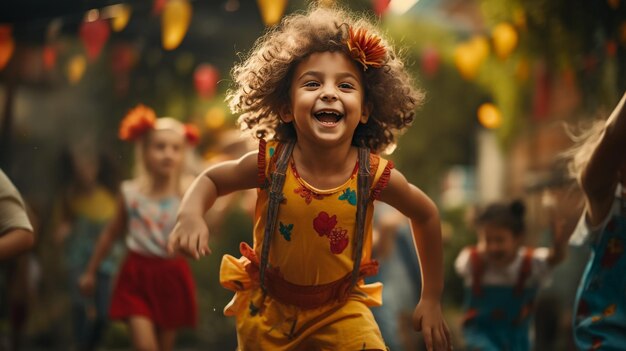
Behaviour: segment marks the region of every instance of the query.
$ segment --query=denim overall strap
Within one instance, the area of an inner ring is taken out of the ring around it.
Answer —
[[[283,199],[283,193],[282,191],[285,180],[286,171],[295,143],[290,140],[279,152],[275,170],[271,174],[271,183],[269,191],[269,202],[266,217],[266,224],[262,247],[260,271],[260,286],[264,293],[266,293],[265,280],[265,274],[268,263],[271,239],[275,231],[278,215],[278,211],[280,203]]]

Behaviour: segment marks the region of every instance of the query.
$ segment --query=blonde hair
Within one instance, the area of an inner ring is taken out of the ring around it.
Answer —
[[[578,127],[578,131],[574,131],[572,127],[565,126],[566,132],[570,138],[574,141],[574,145],[561,155],[567,160],[567,169],[569,177],[576,180],[580,183],[582,173],[586,167],[605,130],[606,124],[606,120],[595,120],[584,124]]]
[[[408,127],[413,120],[416,108],[420,105],[423,99],[423,93],[413,86],[413,81],[398,54],[372,23],[362,16],[358,17],[338,7],[323,8],[313,4],[306,12],[294,14],[284,18],[280,25],[268,31],[258,39],[252,50],[244,61],[232,68],[233,86],[227,93],[227,100],[233,113],[240,113],[239,123],[243,131],[251,132],[252,136],[258,138],[274,138],[278,140],[293,140],[296,136],[292,124],[282,122],[278,113],[289,101],[289,91],[293,72],[296,65],[309,55],[316,52],[342,52],[350,57],[347,43],[350,29],[362,29],[380,38],[380,43],[385,49],[386,55],[380,68],[370,66],[362,75],[365,88],[365,100],[373,107],[367,124],[360,124],[355,131],[352,144],[359,146],[367,146],[375,152],[380,152],[395,143],[396,135]]]
[[[183,123],[176,119],[171,117],[160,117],[155,120],[154,128],[148,131],[142,135],[136,140],[134,153],[135,157],[134,173],[134,177],[140,185],[148,184],[152,181],[152,177],[146,166],[144,151],[148,144],[150,139],[154,132],[167,130],[172,131],[180,135],[183,140],[186,140],[185,127]],[[187,166],[187,162],[189,159],[190,148],[185,147],[188,143],[184,142],[185,148],[183,152],[183,159],[179,168],[174,176],[174,181],[178,186],[179,192],[181,196],[184,192],[182,181],[182,176]]]

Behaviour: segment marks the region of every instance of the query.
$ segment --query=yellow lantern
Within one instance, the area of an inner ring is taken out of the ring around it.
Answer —
[[[68,63],[66,68],[67,74],[68,79],[71,84],[75,84],[79,82],[82,78],[86,69],[87,64],[84,56],[80,55],[76,55],[70,59]]]
[[[124,4],[113,5],[115,6],[112,8],[113,16],[111,22],[111,26],[114,32],[118,32],[122,31],[128,23],[131,15],[131,9],[130,5]]]
[[[515,29],[511,24],[507,23],[500,23],[493,29],[492,33],[494,44],[495,53],[500,59],[504,59],[508,58],[518,44],[518,35]]]
[[[502,116],[500,110],[496,106],[491,103],[483,103],[478,109],[478,119],[481,125],[489,129],[494,129],[499,127],[502,123]]]
[[[481,65],[488,55],[489,53],[489,47],[486,38],[478,36],[473,38],[468,42],[460,44],[455,50],[454,55],[454,63],[463,78],[470,80],[476,76]]]
[[[165,50],[173,50],[179,46],[186,34],[192,17],[192,7],[188,0],[170,0],[165,5],[162,16],[162,45]]]
[[[11,33],[13,29],[7,25],[1,25],[0,28],[0,70],[4,69],[4,68],[8,63],[14,52],[15,44]]]
[[[271,26],[279,23],[281,19],[287,4],[287,0],[257,0],[258,5],[260,10],[263,21],[266,26]]]
[[[211,130],[215,130],[218,129],[224,125],[226,118],[225,111],[221,108],[216,106],[209,109],[205,115],[204,121],[207,128]]]

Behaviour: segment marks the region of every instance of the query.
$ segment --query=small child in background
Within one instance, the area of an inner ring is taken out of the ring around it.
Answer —
[[[606,121],[599,121],[580,139],[580,143],[568,152],[573,158],[570,164],[570,173],[578,180],[585,197],[585,209],[570,241],[572,245],[589,245],[592,252],[578,289],[574,317],[574,337],[577,347],[582,350],[625,350],[626,343],[626,257],[624,253],[626,245],[626,93]]]
[[[61,154],[62,182],[62,191],[60,202],[55,209],[55,217],[59,217],[59,223],[55,232],[55,241],[64,246],[64,257],[68,273],[74,343],[78,351],[96,350],[106,328],[112,277],[117,267],[122,248],[118,245],[114,246],[114,252],[101,262],[97,269],[97,288],[94,295],[89,297],[82,296],[77,281],[90,260],[99,237],[107,223],[113,218],[116,209],[117,173],[113,164],[104,154],[99,154],[88,145],[80,143],[76,148],[66,150]]]
[[[136,142],[137,177],[122,183],[121,196],[117,203],[114,216],[102,233],[92,256],[79,282],[83,294],[91,295],[99,282],[97,275],[98,268],[109,252],[113,242],[125,234],[128,253],[118,275],[113,292],[109,311],[111,320],[126,320],[130,329],[133,347],[138,350],[172,350],[178,328],[195,327],[197,319],[195,287],[189,267],[184,258],[168,255],[166,248],[168,236],[174,226],[180,199],[190,181],[183,173],[186,153],[189,145],[197,141],[198,135],[196,130],[172,118],[165,117],[157,119],[154,110],[141,105],[129,112],[121,123],[120,136],[122,140]]]
[[[534,299],[540,286],[547,277],[551,269],[564,258],[564,250],[567,238],[555,227],[553,244],[552,248],[531,248],[523,245],[525,230],[524,216],[526,207],[520,200],[510,203],[495,203],[488,206],[477,216],[475,222],[478,238],[478,245],[464,248],[456,259],[455,266],[457,273],[463,278],[465,287],[465,315],[462,327],[466,350],[497,351],[505,350],[514,351],[529,351],[531,347],[529,330],[532,318]]]

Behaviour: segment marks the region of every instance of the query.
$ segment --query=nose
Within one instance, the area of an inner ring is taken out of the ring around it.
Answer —
[[[338,98],[336,92],[330,89],[325,89],[321,94],[320,98],[321,98],[322,101],[329,102],[336,101]]]

